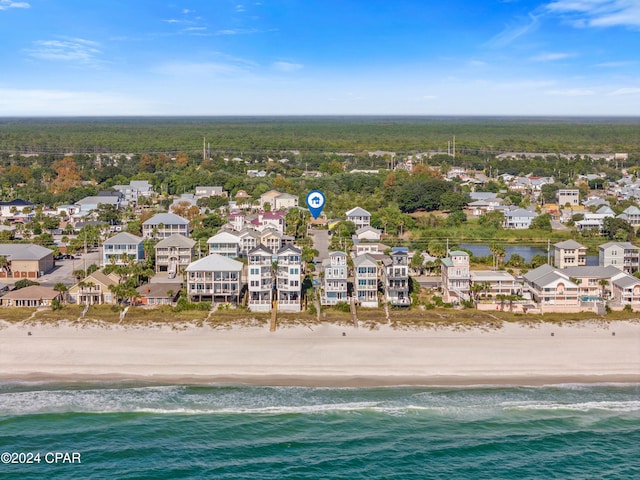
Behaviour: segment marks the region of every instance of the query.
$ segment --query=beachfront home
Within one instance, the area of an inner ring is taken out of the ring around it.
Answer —
[[[543,306],[548,305],[570,307],[579,307],[579,286],[571,280],[570,276],[555,268],[546,264],[528,272],[524,276],[525,287],[534,301]]]
[[[560,271],[569,277],[579,288],[578,293],[580,302],[599,302],[609,299],[611,291],[611,279],[622,272],[613,266],[602,267],[596,266],[583,266],[581,267],[569,267]]]
[[[611,291],[611,300],[613,303],[623,307],[629,305],[635,309],[640,309],[640,279],[630,275],[621,272],[612,278],[610,283]]]
[[[36,307],[51,306],[54,300],[62,301],[62,293],[57,291],[50,287],[36,285],[32,285],[21,289],[10,291],[0,298],[0,306],[11,307]]]
[[[38,278],[54,268],[53,250],[47,248],[36,244],[0,244],[0,257],[6,258],[6,266],[0,267],[0,278]]]
[[[457,303],[470,300],[470,258],[468,253],[463,251],[451,251],[448,257],[441,259],[441,273],[442,277],[443,299],[445,303]]]
[[[640,248],[628,242],[608,242],[599,246],[599,266],[604,267],[611,265],[622,271],[632,274],[640,269]]]
[[[165,305],[171,305],[178,301],[180,291],[182,287],[181,283],[149,283],[136,288],[139,295],[133,300],[136,305],[158,306]]]
[[[206,301],[239,303],[242,286],[243,263],[218,254],[211,254],[190,264],[186,269],[187,294],[191,302]]]
[[[363,307],[373,308],[378,307],[378,276],[379,268],[377,260],[369,254],[365,253],[354,258],[354,284],[355,296],[359,304]]]
[[[587,251],[587,247],[571,239],[561,242],[559,242],[553,245],[554,249],[554,267],[561,269],[568,267],[579,266],[586,266]]]
[[[329,258],[324,260],[322,264],[324,268],[324,281],[322,299],[322,305],[334,305],[339,302],[347,302],[347,254],[340,251],[334,251],[329,254]]]
[[[352,222],[356,225],[356,229],[361,229],[361,228],[370,226],[371,214],[367,211],[360,207],[356,207],[346,212],[346,221]]]
[[[240,239],[238,235],[229,231],[221,231],[208,239],[207,243],[209,246],[209,254],[216,254],[230,258],[235,258],[239,257],[240,251]]]
[[[116,304],[116,297],[109,288],[119,284],[117,280],[111,276],[106,275],[100,271],[96,271],[89,275],[81,281],[69,288],[67,298],[68,303],[82,305],[99,305],[108,304],[112,305]]]
[[[277,267],[276,276],[277,298],[277,307],[279,311],[299,312],[301,308],[302,276],[302,267],[301,250],[291,245],[286,245],[277,252]]]
[[[382,270],[382,279],[386,300],[393,306],[410,306],[411,300],[409,293],[408,256],[408,248],[404,247],[393,247],[391,251],[390,255],[382,260],[383,267]]]
[[[167,272],[170,278],[174,277],[191,263],[194,257],[194,247],[197,241],[180,234],[175,234],[158,242],[155,247],[155,272]]]
[[[517,297],[522,295],[522,284],[516,280],[514,276],[505,271],[495,270],[472,270],[469,272],[470,278],[470,291],[473,291],[472,295],[485,302],[490,301],[495,303],[502,301],[500,297],[506,298],[509,297]],[[472,286],[478,286],[476,291]]]
[[[127,265],[130,261],[139,262],[144,260],[144,242],[143,238],[134,235],[126,232],[122,232],[106,240],[103,245],[103,252],[102,265],[103,267],[110,264],[121,265]]]
[[[143,238],[153,238],[160,239],[169,237],[178,234],[189,238],[190,230],[190,222],[186,219],[178,215],[170,213],[162,213],[154,215],[154,216],[142,223]]]
[[[271,310],[273,299],[274,284],[273,265],[273,253],[263,245],[259,245],[250,251],[247,256],[248,264],[248,308],[252,311],[260,311],[265,312]]]

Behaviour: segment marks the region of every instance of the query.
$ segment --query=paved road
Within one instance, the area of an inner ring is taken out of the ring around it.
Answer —
[[[68,286],[73,286],[76,282],[72,272],[76,270],[84,269],[93,264],[100,266],[100,252],[90,252],[86,254],[75,255],[75,259],[61,260],[55,260],[56,265],[54,269],[37,280],[41,285],[51,287],[60,282]]]
[[[311,230],[309,233],[312,235],[314,247],[319,253],[317,257],[315,258],[318,263],[320,263],[325,259],[329,258],[329,235],[327,230]]]

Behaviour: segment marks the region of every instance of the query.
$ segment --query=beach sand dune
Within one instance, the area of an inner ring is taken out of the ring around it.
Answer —
[[[0,334],[0,379],[24,381],[143,381],[163,383],[245,383],[267,385],[359,386],[395,385],[550,384],[555,383],[640,382],[640,322],[617,321],[612,323],[590,322],[562,326],[541,323],[533,326],[505,323],[501,329],[453,329],[395,330],[385,326],[375,331],[326,324],[285,328],[272,333],[264,328],[240,328],[218,330],[207,327],[189,327],[185,329],[101,326],[3,324]]]

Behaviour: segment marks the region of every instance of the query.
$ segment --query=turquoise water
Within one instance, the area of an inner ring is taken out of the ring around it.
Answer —
[[[0,464],[0,479],[135,478],[174,479],[185,478],[252,479],[401,479],[409,478],[458,479],[640,479],[640,385],[570,385],[539,387],[419,387],[346,389],[290,387],[27,384],[0,384],[0,452],[29,452],[40,455],[40,464]],[[51,463],[55,457],[45,455],[56,452],[80,455],[80,464]]]

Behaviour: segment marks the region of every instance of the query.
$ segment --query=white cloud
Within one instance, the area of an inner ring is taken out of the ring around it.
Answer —
[[[563,96],[569,97],[588,96],[595,95],[595,91],[589,89],[581,88],[574,88],[572,89],[551,90],[544,93],[548,95]]]
[[[89,40],[78,38],[66,38],[59,40],[40,40],[34,42],[34,48],[26,50],[30,57],[41,59],[56,61],[63,61],[76,62],[86,64],[94,63],[97,57],[101,52],[98,43]]]
[[[640,95],[640,88],[632,87],[629,87],[625,88],[620,88],[616,90],[611,92],[608,94],[609,96],[630,95]]]
[[[241,13],[246,11],[246,10],[245,6],[241,4],[237,4],[235,7],[235,11],[238,13]]]
[[[608,68],[616,68],[630,66],[635,64],[638,62],[632,61],[614,61],[610,62],[604,62],[594,65],[595,67]]]
[[[636,28],[640,28],[640,3],[636,0],[556,0],[546,5],[545,9],[549,12],[564,16],[570,23],[577,27],[603,27],[622,26]]]
[[[215,32],[216,35],[236,35],[251,34],[258,33],[258,30],[254,29],[223,29]]]
[[[26,9],[30,8],[30,4],[26,2],[17,2],[10,0],[0,0],[0,11],[5,10],[7,10],[13,8],[19,8]]]
[[[516,25],[507,26],[504,30],[495,36],[487,42],[487,45],[494,48],[498,48],[507,46],[519,38],[537,29],[539,25],[538,16],[530,13],[527,19],[525,19]]]
[[[555,53],[545,53],[534,56],[529,59],[535,62],[544,62],[561,60],[575,56],[574,54],[557,52]]]
[[[303,64],[293,63],[280,61],[272,63],[271,67],[275,70],[283,72],[292,72],[300,70],[303,68]]]

